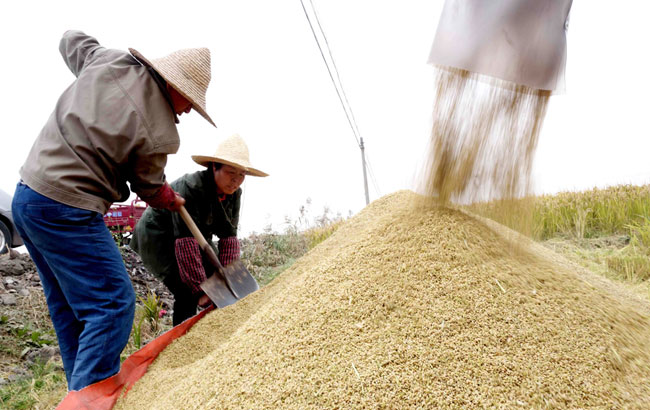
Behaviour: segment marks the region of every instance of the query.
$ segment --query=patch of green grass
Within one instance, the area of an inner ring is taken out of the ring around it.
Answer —
[[[13,409],[17,410],[37,408],[54,408],[63,398],[67,393],[67,384],[64,372],[51,362],[46,363],[38,362],[30,367],[31,376],[7,385],[0,388],[0,407],[4,409]]]
[[[46,345],[53,346],[57,345],[56,338],[53,329],[44,329],[40,328],[28,321],[22,323],[16,318],[10,318],[4,315],[4,319],[0,321],[0,350],[8,361],[13,361],[20,360],[24,353],[33,348],[39,348]]]
[[[37,347],[41,347],[45,345],[51,345],[55,344],[55,335],[50,331],[44,331],[32,328],[32,325],[28,323],[24,325],[18,325],[13,327],[13,332],[24,345],[29,346]]]

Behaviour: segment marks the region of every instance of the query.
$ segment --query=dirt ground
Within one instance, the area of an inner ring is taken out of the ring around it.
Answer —
[[[52,361],[62,369],[58,346],[49,315],[39,276],[35,266],[28,254],[13,251],[0,257],[0,386],[31,377],[30,367],[38,360],[45,362]],[[145,270],[138,255],[126,247],[121,247],[121,252],[137,296],[146,298],[152,291],[159,297],[166,315],[170,320],[172,313],[173,297],[162,283]]]

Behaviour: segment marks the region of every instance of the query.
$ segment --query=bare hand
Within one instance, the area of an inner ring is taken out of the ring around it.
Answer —
[[[209,305],[211,302],[211,301],[208,296],[204,294],[204,295],[201,296],[198,301],[198,305],[201,307],[205,307]]]

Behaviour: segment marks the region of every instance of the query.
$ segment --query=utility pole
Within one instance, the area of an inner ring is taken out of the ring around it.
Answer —
[[[360,146],[362,161],[363,173],[364,181],[365,195],[366,205],[370,204],[369,203],[369,196],[367,178],[366,166],[365,153],[365,149],[362,136],[361,138],[360,136]]]
[[[350,126],[353,134],[359,145],[361,151],[364,182],[366,206],[369,204],[369,197],[367,176],[365,152],[363,140],[358,131],[352,110],[350,106],[342,86],[335,63],[324,32],[321,26],[315,9],[311,0],[310,1],[312,11],[318,25],[320,31],[325,43],[326,49],[330,58],[338,83],[335,79],[318,37],[306,8],[303,0],[300,0],[305,15],[320,52],[322,58],[325,64],[329,75]]]

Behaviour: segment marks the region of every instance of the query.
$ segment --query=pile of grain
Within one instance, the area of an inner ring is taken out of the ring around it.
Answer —
[[[253,409],[358,408],[542,408],[650,408],[650,331],[648,306],[608,281],[603,281],[530,243],[527,252],[514,252],[495,226],[456,210],[435,206],[416,213],[410,208],[416,194],[402,191],[374,202],[266,287],[233,306],[209,314],[186,335],[168,347],[117,407],[122,409],[237,408]]]
[[[462,203],[518,198],[530,194],[532,189],[531,171],[538,138],[545,114],[550,92],[536,89],[459,69],[438,67],[436,71],[436,100],[433,113],[433,122],[430,143],[418,183],[418,191],[426,195],[437,197],[444,202],[449,200]]]

